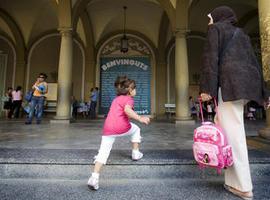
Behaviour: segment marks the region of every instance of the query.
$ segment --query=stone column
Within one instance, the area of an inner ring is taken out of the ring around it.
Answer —
[[[270,81],[270,30],[270,1],[268,0],[258,0],[259,18],[260,28],[261,44],[262,60],[264,77],[265,81]],[[269,108],[266,112],[266,127],[259,131],[259,135],[265,138],[266,138],[270,139],[270,110]]]
[[[58,80],[58,88],[57,107],[55,119],[51,122],[69,123],[70,121],[71,98],[72,76],[73,51],[73,47],[72,30],[71,28],[63,28],[59,29],[61,36],[60,58],[59,59]]]
[[[175,119],[177,124],[195,123],[194,122],[190,116],[189,99],[189,74],[188,65],[187,44],[186,38],[187,32],[187,30],[178,30],[176,32],[175,59],[175,86],[176,92],[175,90],[176,113]]]

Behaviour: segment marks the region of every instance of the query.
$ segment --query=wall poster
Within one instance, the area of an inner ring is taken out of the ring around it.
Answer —
[[[143,115],[147,115],[151,114],[151,72],[150,57],[143,57],[139,56],[135,57],[102,57],[100,61],[100,83],[99,114],[107,114],[112,101],[116,97],[114,86],[114,82],[117,76],[121,75],[125,75],[132,79],[136,81],[136,87],[137,93],[134,99],[135,101],[135,110],[138,114]]]

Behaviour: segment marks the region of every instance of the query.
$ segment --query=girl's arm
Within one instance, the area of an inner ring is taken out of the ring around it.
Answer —
[[[130,105],[126,105],[124,110],[125,112],[128,116],[128,117],[136,120],[140,122],[141,123],[148,124],[150,123],[150,119],[148,117],[140,116],[134,111]]]

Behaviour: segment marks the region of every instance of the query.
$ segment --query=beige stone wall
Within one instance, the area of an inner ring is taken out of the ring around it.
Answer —
[[[169,69],[169,89],[168,87],[169,92],[169,96],[168,103],[175,103],[175,48],[173,48],[173,49],[170,55],[171,55],[169,61],[169,67],[168,65]]]
[[[193,38],[188,38],[187,43],[188,41],[188,45],[187,47],[188,51],[189,63],[189,80],[191,85],[198,84],[198,80],[199,81],[197,76],[200,74],[200,68],[202,60],[201,59],[202,53],[203,51],[204,41],[203,39]]]
[[[35,82],[37,75],[41,72],[45,72],[48,76],[47,82],[56,82],[57,77],[56,75],[58,67],[59,54],[60,44],[60,37],[56,36],[55,37],[51,37],[42,41],[33,51],[30,61],[29,82],[29,83],[28,87],[32,87],[30,86]]]
[[[77,100],[81,100],[82,82],[83,77],[82,74],[83,63],[83,59],[81,51],[78,46],[78,45],[73,42],[73,63],[72,80],[72,93],[76,98]],[[85,99],[88,100],[90,99]]]
[[[60,39],[59,35],[54,37],[50,37],[42,41],[34,50],[32,54],[30,64],[29,79],[29,83],[28,88],[35,82],[37,75],[41,72],[47,73],[48,77],[47,81],[52,83],[57,82],[57,77],[59,60],[60,44]],[[72,75],[72,89],[73,95],[77,98],[75,99],[81,100],[82,80],[82,68],[83,60],[81,52],[77,44],[74,42],[73,46],[74,50],[73,68]]]
[[[5,89],[6,91],[7,87],[11,87],[12,86],[12,82],[14,63],[14,56],[15,56],[13,52],[11,47],[9,46],[7,42],[0,38],[0,49],[2,52],[3,53],[8,55],[7,67],[6,76],[6,85],[5,83],[6,87]]]

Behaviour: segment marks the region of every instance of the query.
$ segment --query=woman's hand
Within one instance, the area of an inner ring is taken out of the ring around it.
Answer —
[[[200,95],[203,102],[211,100],[212,98],[209,94],[205,93],[201,93],[201,95]]]

